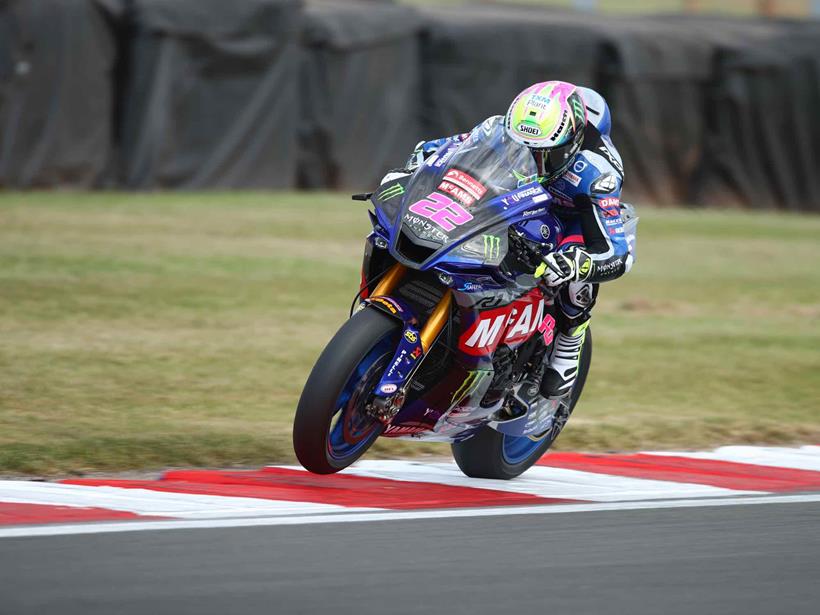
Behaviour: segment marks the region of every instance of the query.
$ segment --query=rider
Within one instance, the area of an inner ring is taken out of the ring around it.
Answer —
[[[596,300],[599,283],[616,279],[629,270],[634,258],[625,236],[620,204],[623,170],[620,156],[610,140],[611,119],[608,105],[596,91],[560,81],[548,81],[535,84],[520,93],[512,102],[503,120],[509,139],[530,148],[538,168],[539,181],[554,198],[554,212],[565,226],[564,239],[557,251],[542,256],[511,232],[511,248],[548,287],[560,287],[556,301],[558,306],[557,331],[553,348],[541,380],[540,393],[551,400],[569,394],[575,381],[590,314]],[[408,163],[408,170],[414,170],[441,147],[466,138],[467,134],[418,143]]]

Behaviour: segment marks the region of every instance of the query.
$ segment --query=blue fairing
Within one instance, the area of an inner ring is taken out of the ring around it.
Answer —
[[[502,260],[507,251],[506,230],[510,225],[530,219],[535,215],[546,213],[544,204],[550,197],[539,183],[535,182],[519,189],[499,196],[488,202],[487,206],[493,208],[496,214],[493,220],[482,227],[477,227],[470,233],[443,247],[418,268],[422,270],[451,265],[471,268],[498,265],[487,260]],[[469,253],[463,246],[480,237],[483,250],[483,233],[496,230],[500,246],[496,256],[488,256]],[[518,194],[529,194],[529,196],[518,198]],[[395,249],[390,253],[398,259]]]
[[[450,143],[428,159],[411,177],[396,177],[395,183],[385,182],[374,197],[377,219],[389,244],[390,253],[397,261],[415,269],[425,270],[446,264],[464,267],[498,267],[507,252],[507,229],[511,224],[546,214],[550,196],[537,180],[536,166],[529,149],[512,141],[507,136],[500,117],[489,119],[472,131],[464,141]]]

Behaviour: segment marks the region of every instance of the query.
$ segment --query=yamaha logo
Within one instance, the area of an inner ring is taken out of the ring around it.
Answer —
[[[548,225],[544,224],[540,226],[540,233],[542,237],[544,240],[548,240],[550,237],[550,228]]]

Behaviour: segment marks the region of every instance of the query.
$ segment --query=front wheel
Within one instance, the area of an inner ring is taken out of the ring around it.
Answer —
[[[320,474],[336,473],[353,463],[367,450],[383,431],[384,425],[365,410],[373,392],[394,353],[401,330],[399,322],[374,309],[364,309],[347,321],[331,340],[317,361],[307,381],[299,401],[293,425],[293,445],[298,460],[309,471]]]
[[[560,433],[574,408],[582,392],[590,366],[592,353],[592,331],[588,329],[581,354],[578,376],[569,397],[567,407],[559,410],[552,427],[539,438],[524,436],[512,436],[501,433],[487,426],[482,427],[476,435],[462,442],[454,443],[451,448],[458,467],[468,476],[478,478],[507,479],[515,478],[531,467],[549,448]]]

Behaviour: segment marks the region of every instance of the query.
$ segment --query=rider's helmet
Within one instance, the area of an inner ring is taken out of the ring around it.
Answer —
[[[581,148],[587,120],[586,107],[576,87],[570,83],[559,81],[549,81],[535,84],[520,93],[511,104],[505,116],[506,131],[510,138],[516,142],[528,146],[534,155],[541,181],[551,181],[565,171]]]

